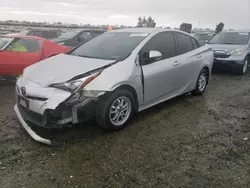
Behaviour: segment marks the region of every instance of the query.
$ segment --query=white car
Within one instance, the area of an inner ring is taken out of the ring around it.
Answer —
[[[89,118],[95,118],[100,126],[107,129],[120,129],[124,127],[133,114],[139,112],[157,104],[188,92],[199,94],[203,93],[209,81],[211,73],[214,58],[212,50],[205,46],[199,47],[198,43],[194,37],[186,33],[180,31],[151,28],[136,28],[134,29],[126,29],[109,32],[103,34],[72,50],[70,53],[58,55],[42,61],[25,69],[22,77],[17,81],[16,88],[17,103],[15,107],[15,111],[21,123],[31,136],[38,141],[47,144],[51,144],[50,140],[43,139],[33,131],[29,125],[31,123],[36,126],[51,128],[66,126],[69,124],[81,122]]]

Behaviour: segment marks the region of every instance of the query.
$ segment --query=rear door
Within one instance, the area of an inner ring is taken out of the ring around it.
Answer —
[[[0,75],[9,75],[16,74],[14,75],[21,74],[22,74],[24,68],[41,60],[41,42],[40,40],[24,38],[17,38],[4,50],[0,52],[0,53],[1,62]]]
[[[172,32],[163,32],[156,35],[149,40],[142,49],[140,53],[143,74],[144,96],[144,104],[149,105],[174,96],[177,95],[178,90],[179,86],[177,82],[180,73],[178,67],[175,66],[176,57],[176,50],[174,36]],[[162,55],[162,59],[153,61],[149,61],[145,60],[144,56],[148,56],[149,50],[154,50],[159,51]]]
[[[179,85],[180,86],[178,92],[180,94],[187,92],[194,88],[193,87],[194,83],[196,83],[196,80],[198,76],[200,68],[202,56],[200,51],[198,47],[199,47],[196,40],[192,37],[183,33],[178,32],[174,32],[176,44],[176,48],[178,56],[176,58],[177,62],[176,66],[179,67],[180,73],[180,75],[178,79]]]

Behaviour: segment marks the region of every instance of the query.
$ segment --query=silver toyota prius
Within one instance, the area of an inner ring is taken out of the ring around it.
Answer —
[[[22,125],[33,139],[45,144],[51,144],[51,141],[41,137],[31,128],[37,126],[48,128],[59,128],[95,118],[99,126],[103,128],[117,130],[123,128],[134,114],[162,102],[183,94],[190,92],[194,94],[199,95],[203,93],[209,81],[213,64],[214,57],[212,50],[205,46],[200,47],[196,39],[192,36],[186,33],[180,31],[151,28],[134,28],[117,30],[105,33],[77,47],[68,53],[55,56],[28,67],[23,71],[23,76],[18,79],[16,86],[16,95],[17,103],[14,108],[18,118]]]

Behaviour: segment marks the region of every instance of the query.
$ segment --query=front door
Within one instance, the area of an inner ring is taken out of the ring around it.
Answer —
[[[41,43],[39,40],[29,39],[15,39],[6,49],[0,52],[0,56],[1,60],[0,65],[0,75],[15,75],[22,74],[24,68],[41,60]]]
[[[179,73],[178,62],[176,62],[176,49],[175,44],[174,37],[172,32],[163,32],[156,35],[149,40],[142,49],[140,53],[141,55],[141,61],[143,74],[144,96],[144,105],[148,105],[159,102],[166,99],[177,95],[179,84],[178,79]],[[158,51],[162,54],[162,58],[160,60],[154,61],[147,60],[143,57],[148,56],[149,50],[154,50]]]

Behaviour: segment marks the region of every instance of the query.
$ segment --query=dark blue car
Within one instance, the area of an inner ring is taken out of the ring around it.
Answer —
[[[96,36],[100,35],[104,33],[104,30],[92,29],[83,29],[81,30],[74,30],[68,31],[64,33],[61,34],[58,38],[54,39],[52,39],[53,42],[69,47],[73,48],[74,47],[91,39],[96,37]]]

